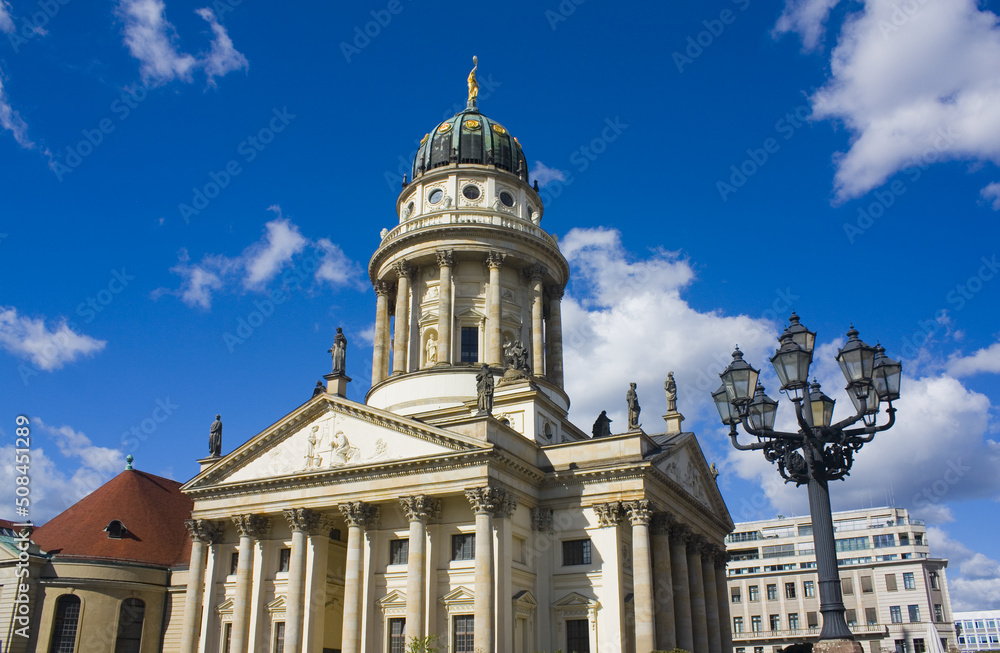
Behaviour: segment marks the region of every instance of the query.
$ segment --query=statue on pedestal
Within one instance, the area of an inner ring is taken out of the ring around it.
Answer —
[[[334,374],[341,373],[346,373],[346,352],[347,340],[345,335],[343,334],[342,327],[337,327],[337,330],[332,348],[328,351],[332,356]]]
[[[210,428],[210,433],[209,450],[210,456],[217,457],[221,456],[222,440],[222,430],[223,426],[221,420],[221,415],[217,414],[215,419]]]
[[[630,382],[630,388],[627,393],[626,398],[628,409],[628,430],[640,430],[639,417],[641,409],[637,397],[635,382]]]
[[[492,372],[488,364],[483,363],[480,372],[476,374],[477,388],[478,414],[483,415],[492,414],[494,394],[494,382]]]
[[[606,415],[606,411],[602,410],[592,427],[592,433],[593,437],[606,437],[612,435],[610,424],[613,421]]]
[[[677,412],[676,401],[676,383],[675,383],[672,371],[669,371],[664,386],[667,402],[667,412],[672,413]]]

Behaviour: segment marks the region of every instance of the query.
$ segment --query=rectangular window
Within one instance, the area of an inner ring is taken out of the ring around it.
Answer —
[[[761,557],[765,559],[789,556],[795,555],[795,548],[794,544],[787,544],[785,545],[764,546],[761,550]]]
[[[390,541],[389,564],[394,565],[402,565],[407,564],[408,556],[408,539],[398,539]]]
[[[892,623],[902,623],[901,608],[900,606],[890,606],[890,617]]]
[[[873,536],[874,548],[886,548],[895,546],[895,536],[892,534],[879,534]]]
[[[457,534],[452,537],[452,561],[474,560],[475,540],[475,534]]]
[[[453,620],[453,649],[454,653],[475,653],[474,644],[474,615],[456,615]]]
[[[914,604],[915,605],[908,605],[908,613],[910,623],[915,623],[920,622],[919,606]]]
[[[790,630],[799,630],[799,617],[798,613],[789,613],[788,618],[788,625]]]
[[[755,585],[748,586],[749,600],[751,602],[755,602],[759,601],[759,586]]]
[[[741,587],[731,587],[731,603],[741,603]]]
[[[836,551],[840,552],[862,550],[870,549],[868,537],[854,537],[852,538],[837,539],[835,542],[836,546]]]
[[[284,644],[285,622],[282,621],[273,623],[273,630],[272,645],[273,643],[272,653],[282,653],[284,649]]]
[[[885,578],[886,582],[886,586],[888,591],[897,591],[896,574],[886,574]]]
[[[751,616],[751,628],[753,632],[760,632],[762,629],[762,617],[758,615],[756,616]]]
[[[743,617],[733,617],[733,629],[734,633],[743,633],[743,623],[744,625]]]
[[[940,589],[938,576],[936,572],[931,572],[929,575],[931,588],[936,590]]]
[[[239,554],[238,551],[231,554],[229,575],[236,575],[238,567]]]
[[[911,590],[915,589],[915,580],[913,572],[905,572],[903,573],[904,589]]]
[[[579,540],[571,540],[562,542],[563,554],[563,566],[583,565],[587,565],[591,564],[591,550],[592,548],[590,539],[581,539]]]
[[[746,653],[746,651],[745,647],[736,647],[735,651],[737,652],[735,653]]]
[[[922,533],[914,533],[914,544],[918,546],[922,546],[925,544],[924,537]]]
[[[909,546],[909,533],[899,533],[899,546]]]
[[[478,327],[461,327],[461,362],[474,363],[478,361],[479,352],[478,339]]]
[[[906,640],[894,640],[895,649],[895,653],[907,653],[907,649]]]
[[[754,652],[755,653],[764,653],[763,646],[755,646],[753,650]]]
[[[854,595],[853,586],[853,582],[851,578],[842,578],[842,591],[843,595]]]
[[[282,548],[279,552],[278,572],[289,572],[290,554],[290,548]]]
[[[848,627],[857,627],[857,617],[855,609],[847,609],[845,612],[845,617]]]
[[[871,576],[863,576],[860,578],[861,584],[862,593],[873,593],[873,580]]]
[[[877,625],[878,623],[877,612],[876,608],[870,607],[865,608],[866,621],[867,625]]]
[[[232,622],[225,622],[223,626],[222,653],[231,653],[232,626],[233,626]]]
[[[772,600],[777,600],[778,596],[777,595],[777,588],[776,584],[767,584],[766,588],[767,596],[767,600],[771,601]]]
[[[804,593],[804,597],[810,598],[815,597],[815,588],[814,581],[810,580],[808,581],[804,581],[803,585]]]
[[[916,638],[913,640],[914,648],[914,653],[925,653],[926,649],[924,639],[920,638]]]
[[[785,582],[785,593],[786,599],[796,599],[796,588],[794,582]]]
[[[807,612],[807,625],[809,629],[818,629],[818,612]]]
[[[405,618],[391,618],[388,625],[389,637],[389,653],[405,653],[406,648],[405,635]]]
[[[566,641],[568,653],[590,653],[589,622],[587,619],[573,619],[566,622]]]
[[[769,616],[769,625],[771,631],[776,631],[781,629],[780,621],[780,615],[773,614]]]
[[[803,524],[798,526],[798,536],[809,536],[813,535],[813,531],[812,524],[811,523],[807,524]]]

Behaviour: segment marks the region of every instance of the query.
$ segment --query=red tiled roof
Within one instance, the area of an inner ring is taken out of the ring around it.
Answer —
[[[183,521],[190,518],[193,501],[180,492],[181,483],[137,470],[126,470],[33,532],[32,538],[43,551],[64,556],[130,561],[162,566],[184,565],[189,562],[191,541]],[[104,529],[114,520],[119,520],[128,530],[122,539],[110,538]]]

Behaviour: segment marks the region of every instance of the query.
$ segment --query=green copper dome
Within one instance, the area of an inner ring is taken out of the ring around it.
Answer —
[[[526,160],[519,143],[503,126],[485,116],[470,101],[471,106],[436,126],[421,142],[412,166],[412,179],[416,180],[420,176],[437,168],[455,164],[475,164],[491,166],[516,176],[528,183],[528,172]]]

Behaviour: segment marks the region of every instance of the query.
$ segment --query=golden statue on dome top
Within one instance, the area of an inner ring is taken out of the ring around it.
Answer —
[[[474,66],[468,77],[468,107],[476,107],[476,101],[478,97],[479,87],[476,77],[476,70],[478,66],[477,57],[473,57]]]

